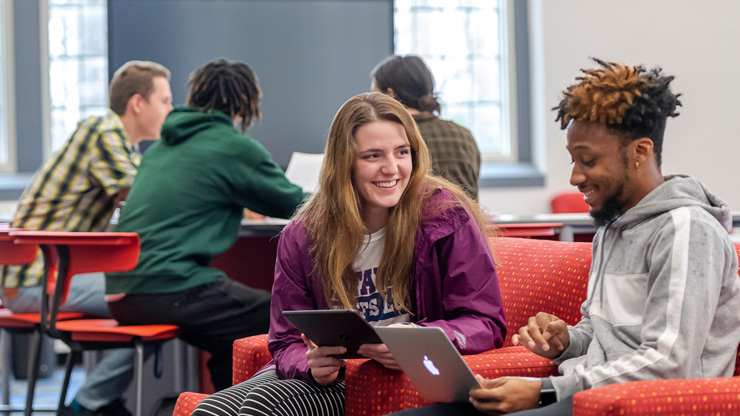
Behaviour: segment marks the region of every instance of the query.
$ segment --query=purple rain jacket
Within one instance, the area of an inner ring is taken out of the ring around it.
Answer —
[[[445,209],[436,216],[421,222],[415,240],[415,256],[410,283],[412,311],[412,319],[417,325],[441,327],[461,354],[473,354],[501,347],[506,333],[506,325],[494,262],[485,237],[464,209],[458,206]],[[267,346],[274,359],[260,371],[275,369],[279,379],[298,379],[314,382],[309,370],[306,357],[307,347],[300,337],[300,333],[281,313],[286,310],[328,309],[320,280],[314,275],[307,234],[299,218],[292,221],[283,229],[278,246],[274,283],[272,289],[271,320]],[[427,211],[434,201],[454,198],[449,191],[439,190],[423,209]],[[344,380],[342,370],[335,383]]]

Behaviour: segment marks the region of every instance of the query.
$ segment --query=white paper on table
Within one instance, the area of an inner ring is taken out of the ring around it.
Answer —
[[[318,191],[320,171],[324,155],[322,154],[313,154],[297,152],[293,152],[285,173],[288,180],[297,185],[302,187],[305,192],[315,192]]]

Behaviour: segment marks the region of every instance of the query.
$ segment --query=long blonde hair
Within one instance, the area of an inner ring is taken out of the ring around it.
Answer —
[[[353,269],[354,261],[362,249],[363,238],[368,232],[361,219],[361,201],[352,183],[352,169],[358,156],[357,144],[354,135],[358,128],[375,121],[391,121],[403,125],[411,148],[412,170],[407,186],[397,205],[391,208],[386,228],[386,239],[377,276],[376,287],[384,299],[389,289],[397,310],[410,312],[409,281],[414,257],[415,239],[425,201],[440,188],[449,189],[456,198],[430,210],[425,208],[423,216],[434,216],[450,205],[462,205],[482,229],[483,221],[477,204],[468,197],[462,189],[445,180],[430,174],[430,155],[415,123],[402,104],[382,93],[364,93],[349,99],[335,115],[330,129],[320,176],[320,188],[296,215],[301,218],[308,232],[310,248],[314,261],[314,271],[321,280],[327,305],[336,300],[347,309],[354,309],[358,293],[356,276]]]

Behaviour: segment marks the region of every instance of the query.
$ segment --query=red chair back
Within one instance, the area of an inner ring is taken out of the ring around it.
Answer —
[[[551,213],[588,213],[591,207],[584,201],[584,194],[577,192],[566,192],[556,195],[551,201]]]
[[[22,231],[22,229],[8,228],[0,227],[0,265],[4,265],[27,264],[33,262],[37,256],[38,248],[36,245],[16,245],[13,241],[14,237],[10,236],[10,232],[17,231]]]
[[[126,271],[135,267],[138,261],[140,248],[139,234],[133,233],[38,231],[16,231],[8,233],[14,238],[16,244],[54,245],[61,249],[68,249],[70,253],[70,260],[68,264],[60,264],[58,273],[49,273],[49,281],[47,285],[47,293],[51,296],[55,295],[57,281],[61,281],[63,285],[59,300],[61,305],[65,302],[68,294],[72,276],[82,273]],[[54,250],[44,250],[47,257],[47,264],[57,265],[57,256]]]
[[[503,346],[511,346],[511,337],[527,324],[528,318],[541,311],[547,312],[557,316],[573,326],[582,318],[580,307],[587,295],[587,287],[591,261],[591,244],[530,239],[500,237],[492,240],[497,259],[497,272],[507,325],[507,334]]]

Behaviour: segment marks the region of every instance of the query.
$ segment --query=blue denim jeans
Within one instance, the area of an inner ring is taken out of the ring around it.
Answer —
[[[88,409],[94,411],[110,403],[123,395],[133,378],[134,352],[133,348],[110,349],[87,376],[86,380],[77,393],[75,398],[79,404]],[[63,312],[81,312],[106,318],[111,316],[104,298],[105,290],[105,279],[102,273],[76,274],[72,279],[68,299],[59,310]],[[0,290],[3,305],[15,313],[35,313],[40,312],[42,287],[25,287],[19,289],[18,295],[8,300]]]

